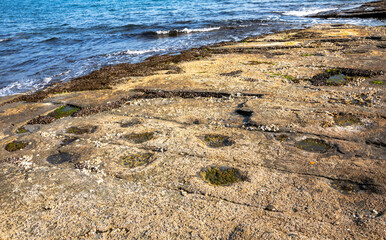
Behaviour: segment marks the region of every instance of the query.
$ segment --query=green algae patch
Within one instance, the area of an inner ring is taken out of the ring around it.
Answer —
[[[293,81],[295,78],[293,76],[287,75],[283,75],[281,76],[288,80]]]
[[[137,154],[134,154],[127,156],[122,157],[121,162],[121,164],[127,167],[132,168],[147,165],[154,161],[153,154],[151,153],[141,153]]]
[[[242,174],[238,169],[226,167],[207,167],[207,169],[203,170],[199,173],[202,178],[207,182],[213,185],[220,186],[226,186],[239,182],[244,181],[248,178]]]
[[[146,132],[144,133],[133,133],[125,136],[125,138],[134,143],[139,144],[146,142],[154,138],[154,132]]]
[[[349,82],[353,80],[353,78],[351,77],[345,76],[344,74],[340,73],[339,74],[331,75],[327,80],[327,84],[331,86],[338,86],[345,85]]]
[[[375,81],[370,81],[370,84],[377,85],[385,85],[385,81],[379,80],[373,80]]]
[[[71,127],[66,130],[66,133],[80,135],[88,133],[92,133],[96,128],[95,127],[93,128],[84,127],[86,128],[72,127]]]
[[[52,117],[56,119],[58,119],[66,117],[71,116],[75,113],[81,109],[67,105],[63,106],[61,106],[49,114],[48,116]]]
[[[275,139],[278,141],[283,142],[288,140],[288,136],[284,134],[280,134],[280,135],[275,136]]]
[[[348,113],[338,113],[340,114],[335,114],[333,118],[336,125],[341,126],[348,126],[357,125],[361,124],[361,120],[352,114]]]
[[[236,143],[227,136],[215,134],[208,134],[201,137],[201,140],[205,142],[207,146],[214,148],[229,146],[234,145],[232,144]]]
[[[314,76],[310,79],[310,81],[313,85],[320,86],[340,86],[347,85],[347,84],[356,80],[360,77],[365,78],[373,77],[374,76],[383,74],[383,72],[381,71],[364,70],[360,69],[342,68],[332,68],[334,69],[329,69],[322,73]]]
[[[295,145],[296,147],[305,151],[320,153],[323,153],[331,149],[331,146],[324,141],[325,140],[308,138],[307,139],[296,142]]]
[[[28,131],[29,130],[25,129],[25,127],[21,127],[17,129],[16,132],[18,134],[27,133]]]
[[[9,151],[7,152],[12,152],[16,151],[21,150],[27,146],[28,146],[29,143],[28,142],[18,141],[14,141],[9,143],[5,146],[5,150]]]

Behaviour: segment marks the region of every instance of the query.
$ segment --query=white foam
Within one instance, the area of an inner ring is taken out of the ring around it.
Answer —
[[[7,86],[0,89],[0,97],[3,96],[11,95],[31,90],[34,91],[41,89],[48,85],[53,79],[53,78],[61,76],[70,73],[70,70],[64,72],[47,77],[43,78],[39,83],[36,79],[29,79],[21,81],[17,81],[12,83]]]
[[[172,32],[183,33],[188,34],[198,32],[208,32],[218,30],[221,28],[219,27],[213,27],[209,28],[205,28],[191,29],[186,28],[179,30],[163,30],[157,31],[155,32],[159,35],[166,35]]]
[[[294,11],[288,11],[283,13],[283,15],[291,16],[295,16],[302,17],[311,15],[316,14],[321,12],[325,12],[335,10],[338,8],[306,8],[308,9],[303,8],[302,10]]]
[[[113,56],[126,55],[140,55],[148,53],[152,53],[157,52],[164,51],[167,49],[156,49],[140,50],[132,50],[128,49],[128,50],[115,53],[109,54],[106,55],[109,57]]]
[[[0,39],[0,42],[5,42],[10,41],[13,39],[11,38],[3,38],[5,39]]]

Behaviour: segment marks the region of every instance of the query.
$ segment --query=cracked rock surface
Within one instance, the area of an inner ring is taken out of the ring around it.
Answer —
[[[178,57],[166,56],[169,65],[146,69],[146,74],[139,74],[137,66],[122,65],[98,71],[81,79],[96,79],[120,68],[107,89],[76,87],[80,80],[65,85],[66,91],[48,89],[34,95],[0,98],[0,239],[103,239],[381,239],[385,234],[386,179],[385,98],[385,28],[347,25],[318,25],[308,29],[287,31],[249,38],[237,43],[224,43],[192,50]],[[200,173],[205,169],[233,169],[225,173],[211,176],[221,185],[210,184]],[[54,110],[70,106],[78,111],[62,118],[47,120]],[[21,149],[7,151],[4,146],[15,141],[29,143]],[[232,173],[240,174],[235,181]],[[164,61],[152,58],[146,61]],[[226,178],[233,179],[229,185]]]

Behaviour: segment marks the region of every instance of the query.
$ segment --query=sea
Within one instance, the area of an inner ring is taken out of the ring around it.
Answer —
[[[41,89],[53,83],[64,81],[87,74],[104,66],[126,62],[133,63],[139,62],[155,54],[177,53],[183,50],[224,41],[239,40],[251,36],[275,32],[283,30],[308,27],[314,24],[329,23],[341,23],[365,25],[385,25],[384,21],[372,19],[320,19],[306,17],[308,15],[340,8],[348,9],[360,6],[363,0],[313,0],[307,1],[295,0],[154,0],[0,0],[0,96],[4,96]]]

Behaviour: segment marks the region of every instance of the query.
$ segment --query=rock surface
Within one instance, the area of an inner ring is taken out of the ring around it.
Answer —
[[[316,14],[308,16],[308,17],[329,18],[368,18],[385,19],[386,17],[386,0],[381,0],[383,1],[378,1],[366,3],[358,7],[352,9],[344,10],[340,9],[331,11],[323,12]]]
[[[385,84],[385,28],[344,25],[318,25],[309,29],[288,31],[249,38],[237,43],[224,43],[185,52],[180,56],[155,57],[145,61],[147,72],[139,73],[141,68],[125,64],[97,71],[81,79],[99,81],[104,76],[112,76],[97,88],[78,84],[81,80],[48,89],[35,95],[7,97],[0,102],[0,239],[300,239],[382,239],[385,234],[386,139]],[[66,109],[81,109],[57,120],[50,113],[62,106]],[[4,148],[13,141],[28,142],[22,149],[10,152]]]

